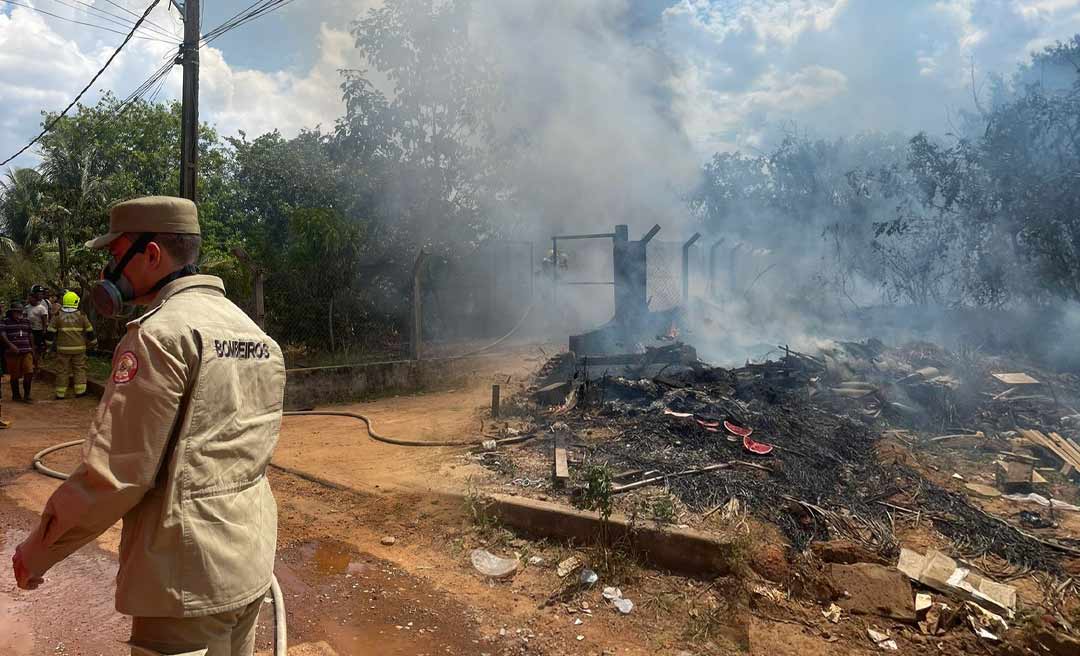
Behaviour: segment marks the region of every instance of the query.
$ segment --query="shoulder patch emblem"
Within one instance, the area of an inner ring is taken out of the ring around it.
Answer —
[[[127,383],[134,379],[137,373],[139,366],[139,362],[135,354],[129,350],[120,355],[117,359],[113,374],[113,382],[119,384]]]

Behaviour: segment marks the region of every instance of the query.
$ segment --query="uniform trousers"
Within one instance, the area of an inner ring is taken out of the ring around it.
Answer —
[[[70,377],[74,377],[74,388],[76,396],[85,394],[87,390],[87,362],[85,352],[62,353],[58,351],[56,362],[56,375],[55,392],[57,398],[65,398]]]
[[[131,656],[158,656],[162,655],[199,656],[251,656],[254,649],[258,616],[264,599],[260,596],[257,600],[239,609],[201,617],[169,618],[132,617]]]

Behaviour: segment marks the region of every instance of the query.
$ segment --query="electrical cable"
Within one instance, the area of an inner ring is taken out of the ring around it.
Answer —
[[[8,4],[19,7],[61,20],[75,24],[94,28],[124,36],[125,32],[97,24],[81,21],[63,16],[26,4],[12,0],[0,0]],[[168,43],[172,43],[159,37],[143,36],[140,35],[127,38],[136,38],[140,39]]]
[[[294,0],[262,0],[261,4],[257,2],[242,10],[202,36],[200,44],[207,45],[224,34],[246,23],[291,4]]]
[[[113,0],[104,0],[109,4],[127,13],[136,18],[138,18],[139,14],[131,10],[125,6],[119,4]],[[163,31],[169,31],[160,25],[147,18],[146,23]],[[173,36],[177,36],[174,33]]]
[[[134,21],[128,18],[103,10],[84,0],[52,0],[53,2],[72,9],[78,12],[83,12],[88,13],[90,17],[99,20],[103,20],[125,29],[130,29]],[[173,39],[177,36],[151,26],[148,21],[143,27],[150,32],[167,39]],[[90,13],[91,10],[101,15]]]
[[[36,143],[56,125],[78,102],[104,72],[134,36],[135,32],[160,0],[153,0],[131,30],[101,68],[63,111],[47,123],[40,133],[13,155],[0,162],[0,167],[4,166],[27,150]]]

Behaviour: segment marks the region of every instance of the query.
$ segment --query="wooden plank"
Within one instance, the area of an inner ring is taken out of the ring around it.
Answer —
[[[569,471],[567,453],[566,449],[561,447],[556,447],[554,451],[554,477],[556,485],[564,485],[569,479]]]
[[[1080,469],[1080,453],[1075,452],[1065,441],[1058,436],[1058,441],[1036,430],[1030,429],[1020,429],[1020,434],[1030,441],[1048,450],[1058,457],[1062,462],[1070,464],[1076,469]]]
[[[992,373],[991,375],[996,379],[1003,383],[1010,385],[1038,384],[1041,382],[1025,373]]]
[[[1062,451],[1070,456],[1071,462],[1074,466],[1080,468],[1080,450],[1075,449],[1068,441],[1056,432],[1050,432],[1049,437]]]

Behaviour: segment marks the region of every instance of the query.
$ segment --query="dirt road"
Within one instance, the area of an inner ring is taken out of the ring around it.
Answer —
[[[528,543],[502,532],[479,534],[460,501],[449,501],[437,492],[462,487],[469,476],[480,471],[466,460],[462,449],[407,449],[376,443],[367,438],[360,423],[346,419],[287,418],[274,462],[308,472],[351,488],[338,491],[280,471],[270,472],[280,511],[279,549],[276,573],[285,591],[291,654],[663,654],[677,654],[686,641],[681,629],[663,626],[668,612],[639,598],[640,612],[630,617],[618,615],[594,589],[568,603],[545,604],[562,585],[552,569],[567,552],[562,546]],[[43,401],[33,406],[4,403],[4,417],[14,421],[0,436],[0,654],[18,656],[65,654],[125,655],[129,621],[112,610],[119,531],[118,525],[50,571],[44,587],[34,592],[18,591],[6,565],[16,544],[30,530],[57,482],[29,469],[32,454],[49,445],[82,437],[93,413],[93,400]],[[420,439],[476,438],[481,429],[479,408],[491,397],[487,384],[472,388],[357,404],[353,409],[372,415],[382,433]],[[539,554],[544,562],[527,567],[509,582],[492,583],[478,576],[469,563],[469,552],[480,545],[501,553]],[[270,654],[272,610],[265,605],[260,628],[259,654]],[[69,471],[78,463],[78,448],[49,456],[50,467]],[[693,589],[698,583],[660,576],[673,589]],[[646,575],[635,570],[625,578],[624,591],[633,595],[634,583]]]

